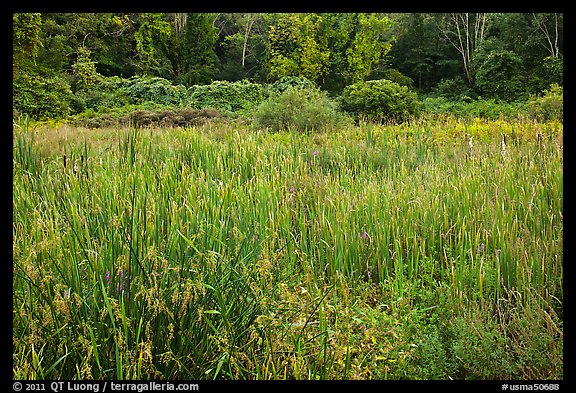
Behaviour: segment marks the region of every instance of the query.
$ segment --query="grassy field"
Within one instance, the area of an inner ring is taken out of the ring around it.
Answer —
[[[563,379],[563,124],[437,118],[387,126],[364,124],[327,133],[269,133],[238,123],[214,122],[197,128],[89,129],[68,127],[30,129],[23,123],[13,132],[13,377],[19,379]]]

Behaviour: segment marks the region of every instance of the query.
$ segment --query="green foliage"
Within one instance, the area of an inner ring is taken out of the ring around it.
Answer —
[[[510,103],[492,99],[460,99],[456,100],[452,99],[448,99],[441,96],[439,97],[427,97],[422,100],[422,108],[423,112],[437,115],[452,115],[464,118],[474,118],[476,117],[489,119],[510,118],[518,118],[526,115],[526,104],[522,103]]]
[[[533,380],[562,378],[562,368],[559,353],[563,348],[562,342],[561,321],[552,309],[549,316],[542,308],[542,304],[534,298],[534,294],[530,293],[527,297],[529,301],[525,304],[518,303],[519,293],[508,293],[506,298],[500,299],[497,308],[492,310],[474,303],[463,313],[449,317],[451,323],[445,323],[443,352],[438,355],[448,360],[448,369],[453,370],[455,379],[513,379],[520,375],[524,378]]]
[[[155,126],[160,127],[191,127],[205,124],[213,120],[219,120],[226,121],[224,116],[215,109],[207,108],[199,110],[191,108],[184,108],[160,106],[149,103],[138,105],[128,105],[100,114],[95,113],[89,110],[73,117],[71,123],[77,126],[83,126],[93,129],[97,128],[130,126],[139,127]]]
[[[268,86],[269,92],[274,93],[281,93],[290,88],[295,88],[306,89],[311,90],[319,88],[315,83],[304,77],[300,76],[285,76],[276,81]]]
[[[82,90],[76,92],[72,100],[72,113],[79,113],[88,110],[95,112],[109,111],[115,108],[124,106],[133,103],[127,92],[127,88],[131,85],[130,79],[126,79],[118,77],[107,77],[100,80],[90,89]]]
[[[330,53],[328,49],[321,46],[318,40],[318,24],[321,19],[318,15],[308,14],[279,14],[270,19],[270,24],[268,34],[270,42],[270,58],[269,62],[270,76],[274,78],[280,78],[284,76],[299,75],[315,81],[320,79],[327,71]]]
[[[215,46],[218,36],[218,31],[213,22],[215,17],[211,14],[199,13],[188,14],[172,14],[173,19],[172,24],[179,27],[174,29],[170,38],[170,47],[166,49],[166,57],[170,63],[170,78],[176,83],[191,86],[197,84],[208,84],[212,81],[216,71],[218,59],[215,52]]]
[[[166,106],[172,105],[181,106],[187,105],[188,101],[188,90],[182,85],[173,85],[166,79],[159,77],[147,77],[135,76],[127,79],[116,77],[103,78],[90,89],[79,91],[75,94],[72,103],[72,108],[74,113],[79,113],[88,110],[96,112],[104,112],[109,111],[129,105],[141,105],[147,103]]]
[[[451,100],[458,101],[469,101],[473,98],[477,97],[477,93],[472,90],[468,85],[462,76],[458,76],[453,78],[447,79],[442,79],[436,86],[433,90],[432,94],[436,96],[440,96]]]
[[[20,74],[13,80],[13,107],[20,113],[30,115],[34,120],[59,119],[65,117],[70,112],[70,103],[73,96],[69,84],[62,78],[58,76],[44,76],[33,74]]]
[[[543,67],[545,71],[545,75],[548,83],[551,84],[557,84],[562,85],[563,81],[563,57],[556,57],[548,56],[543,59]]]
[[[113,127],[95,130],[70,126],[34,128],[27,120],[15,125],[13,135],[13,375],[15,379],[235,379],[469,379],[542,380],[563,379],[563,151],[562,124],[527,121],[463,121],[454,117],[383,125],[367,124],[332,129],[327,133],[263,132],[241,124],[209,123],[201,128]],[[509,139],[506,151],[502,151],[501,134],[523,136]],[[156,113],[141,111],[131,114],[143,120]],[[513,276],[516,288],[505,289],[508,277]],[[473,148],[463,138],[474,136]]]
[[[540,121],[558,120],[563,122],[563,88],[557,84],[552,84],[550,89],[546,90],[542,96],[534,98],[528,103],[528,110],[532,117]]]
[[[390,20],[382,15],[357,13],[347,14],[281,14],[268,16],[269,26],[268,33],[270,44],[268,67],[270,80],[286,76],[303,76],[321,85],[325,85],[330,91],[339,92],[346,84],[364,79],[372,74],[381,60],[391,48]]]
[[[419,103],[417,94],[409,90],[407,86],[402,86],[389,80],[381,79],[355,83],[345,88],[340,98],[340,104],[343,109],[356,115],[365,117],[367,119],[378,122],[389,120],[402,121],[407,119],[412,115],[417,113],[419,108]]]
[[[131,102],[137,104],[147,102],[151,102],[163,105],[177,104],[181,104],[187,100],[187,90],[185,86],[181,85],[173,85],[169,80],[159,77],[140,77],[136,76],[129,79],[130,84],[125,88],[126,94],[129,98]]]
[[[127,106],[140,106],[144,104],[152,104],[156,106],[193,107],[198,109],[207,108],[214,108],[227,113],[246,114],[264,99],[266,92],[262,85],[249,82],[244,80],[235,82],[221,81],[216,81],[208,85],[195,85],[188,88],[182,85],[173,85],[169,80],[159,77],[149,77],[136,76],[126,79],[116,77],[104,78],[91,88],[77,92],[72,99],[73,113],[79,113],[85,111],[92,111],[98,113],[108,112]]]
[[[196,108],[215,108],[223,111],[234,112],[242,112],[250,110],[259,104],[264,98],[264,89],[262,85],[243,80],[238,82],[219,81],[215,81],[207,85],[196,85],[192,86],[188,89],[189,99],[189,105]]]
[[[512,51],[506,50],[500,50],[498,51],[492,51],[479,63],[475,76],[475,83],[481,94],[500,99],[510,101],[519,100],[526,97],[524,82],[525,84],[524,72],[522,61],[518,55]]]
[[[357,30],[351,45],[346,51],[349,68],[351,75],[351,81],[356,82],[361,81],[368,77],[372,72],[375,66],[383,56],[391,50],[391,43],[385,40],[387,31],[391,24],[389,18],[381,18],[374,14],[359,14],[358,19]]]
[[[332,100],[323,92],[317,89],[304,89],[296,87],[290,87],[279,94],[274,94],[266,101],[261,104],[255,111],[255,116],[256,124],[272,131],[291,130],[295,130],[300,132],[309,131],[313,131],[328,130],[332,127],[336,127],[345,123],[345,118],[339,111],[336,103]]]
[[[13,65],[16,71],[21,67],[21,63],[26,60],[30,60],[36,56],[38,49],[41,45],[40,37],[41,27],[41,17],[39,13],[14,13],[12,22],[13,36]]]
[[[73,73],[76,79],[76,85],[78,89],[88,89],[92,87],[101,76],[97,73],[96,68],[96,62],[90,59],[91,50],[83,47],[78,49],[78,56],[76,62],[72,66]]]
[[[394,68],[390,68],[382,71],[378,72],[379,77],[374,79],[384,79],[389,80],[403,86],[413,87],[414,81],[409,77],[403,74],[398,70]]]
[[[165,47],[167,40],[171,36],[172,31],[168,22],[164,20],[162,13],[144,13],[140,15],[140,25],[134,36],[136,47],[136,51],[138,58],[137,68],[143,75],[153,75],[157,73],[157,69],[161,67],[162,58],[156,53]]]

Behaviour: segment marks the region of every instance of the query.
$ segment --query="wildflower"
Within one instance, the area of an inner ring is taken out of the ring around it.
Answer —
[[[368,233],[365,231],[364,230],[363,237],[365,240],[368,236]]]
[[[312,154],[315,156],[317,156],[320,152],[320,150],[315,150]]]
[[[291,186],[289,190],[289,193],[293,193],[294,191],[294,186]]]
[[[106,278],[105,276],[106,280],[107,285],[108,284],[110,280],[110,273],[107,269],[106,274]]]
[[[367,271],[367,275],[368,279],[371,279],[371,276],[370,271]]]
[[[478,253],[484,253],[485,251],[486,246],[485,245],[483,242],[480,246],[479,248],[478,246]]]

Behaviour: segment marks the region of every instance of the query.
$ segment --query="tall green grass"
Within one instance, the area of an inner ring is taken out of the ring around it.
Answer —
[[[244,126],[214,123],[201,128],[78,130],[68,129],[14,130],[13,217],[14,291],[14,378],[208,379],[447,378],[458,364],[459,377],[523,377],[562,378],[562,153],[562,129],[560,124],[435,119],[394,126],[365,124],[328,133],[306,134],[295,132],[267,133]],[[452,336],[439,335],[443,318],[454,318],[483,320],[482,315],[500,318],[496,329],[505,346],[513,344],[525,364],[495,370],[489,359],[482,359],[482,368],[498,375],[481,374],[475,359],[464,360],[457,345],[465,330],[451,329]],[[513,332],[525,332],[520,307],[534,320],[545,320],[550,340],[532,343]],[[556,356],[544,366],[531,364],[528,354],[542,353],[543,346]],[[435,356],[445,357],[445,367],[430,368]],[[68,156],[68,167],[63,166],[62,154]]]

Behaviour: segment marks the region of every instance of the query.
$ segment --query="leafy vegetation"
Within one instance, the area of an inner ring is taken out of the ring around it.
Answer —
[[[389,80],[381,79],[355,83],[345,88],[340,99],[340,102],[343,109],[358,116],[361,115],[369,120],[378,122],[388,120],[394,120],[400,122],[417,113],[419,103],[416,93],[412,92],[406,86],[402,86]]]
[[[93,13],[69,13],[33,14],[17,13],[13,16],[14,109],[38,120],[77,113],[90,108],[100,111],[88,102],[101,90],[119,102],[118,106],[152,101],[166,105],[192,106],[197,109],[210,106],[231,114],[249,107],[257,106],[262,99],[260,90],[285,78],[305,78],[336,99],[352,84],[384,79],[407,87],[422,97],[433,94],[453,100],[487,99],[509,103],[524,102],[541,95],[554,84],[563,85],[563,15],[544,13],[454,13],[367,14],[363,13],[277,14]],[[20,78],[24,76],[63,82],[72,91],[73,99],[54,99],[69,109],[36,108],[30,97],[50,96],[51,87],[41,83],[32,84]],[[127,92],[121,87],[106,86],[112,77],[133,82],[135,91]]]
[[[334,127],[342,126],[346,121],[345,115],[341,112],[336,103],[332,100],[323,92],[317,89],[310,89],[295,87],[291,87],[280,93],[274,94],[266,101],[261,104],[255,111],[255,122],[257,126],[273,131],[279,131],[292,129],[299,132],[310,131],[318,131],[327,130]]]

